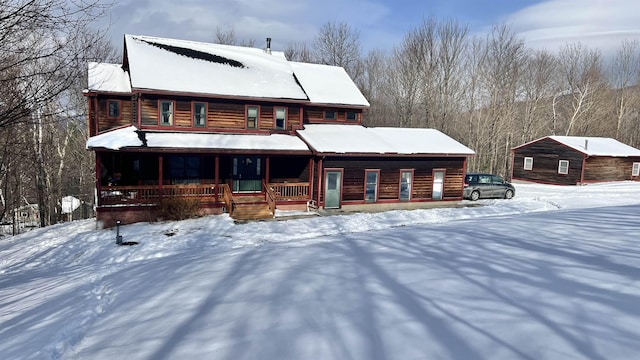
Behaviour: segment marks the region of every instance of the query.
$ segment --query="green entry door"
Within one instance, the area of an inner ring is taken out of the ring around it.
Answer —
[[[325,176],[325,190],[324,207],[328,209],[335,209],[340,208],[341,192],[341,171],[326,171]]]

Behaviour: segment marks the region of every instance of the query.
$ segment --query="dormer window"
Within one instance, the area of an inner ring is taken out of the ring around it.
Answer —
[[[207,103],[195,102],[193,104],[193,126],[196,127],[204,127],[206,126],[207,114]]]
[[[257,106],[247,106],[246,111],[246,128],[249,129],[257,129],[258,125],[259,115],[259,107]]]
[[[335,121],[337,117],[336,111],[325,111],[324,114],[324,120],[333,121]]]
[[[174,108],[174,103],[175,102],[171,101],[159,100],[160,120],[160,125],[165,126],[173,126]]]
[[[352,122],[358,121],[358,113],[356,112],[347,111],[346,114],[346,120]]]
[[[108,110],[108,118],[111,119],[119,119],[121,116],[121,101],[119,100],[108,100],[107,104]]]
[[[286,108],[275,108],[275,128],[283,130],[286,129]]]

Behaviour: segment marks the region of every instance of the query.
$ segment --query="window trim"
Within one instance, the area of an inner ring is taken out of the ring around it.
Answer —
[[[632,166],[632,176],[640,176],[640,162],[634,162]]]
[[[116,99],[107,99],[107,119],[114,120],[118,120],[122,118],[122,100]],[[110,109],[110,104],[112,103],[116,103],[118,107],[118,116],[111,116]]]
[[[533,170],[534,158],[532,157],[524,157],[524,161],[523,168],[525,170]],[[529,166],[527,166],[527,162],[528,160],[530,161]]]
[[[346,111],[345,114],[345,121],[350,122],[359,122],[359,113],[355,111]],[[355,118],[353,119],[349,119],[349,114],[354,114],[355,116]]]
[[[324,110],[323,113],[323,120],[328,121],[337,121],[338,119],[338,112],[335,110]],[[333,117],[332,118],[328,118],[327,115],[327,113],[333,113]]]
[[[365,169],[364,184],[364,195],[363,199],[365,203],[377,203],[379,199],[380,174],[380,169]],[[376,173],[376,183],[374,195],[374,200],[368,200],[367,197],[367,178],[369,173]]]
[[[192,101],[191,109],[192,117],[191,115],[192,123],[192,127],[197,128],[205,128],[207,127],[208,107],[208,103],[206,102],[196,101]],[[196,113],[195,109],[196,105],[200,105],[198,104],[204,105],[204,122],[201,126],[196,123]]]
[[[248,104],[246,105],[245,106],[245,129],[252,130],[257,130],[259,129],[260,119],[260,114],[261,110],[260,105],[252,105]],[[249,109],[252,108],[256,108],[257,114],[255,122],[255,127],[249,127]]]
[[[559,160],[558,165],[558,174],[565,175],[567,175],[569,171],[569,161],[567,160]],[[563,166],[561,165],[565,164],[566,169],[563,173],[563,171],[561,171]]]
[[[158,102],[158,125],[161,126],[171,127],[175,126],[175,117],[176,101],[174,100],[165,100],[159,99]],[[163,117],[161,116],[163,115],[162,106],[163,103],[170,103],[171,105],[171,116],[170,121],[168,124],[162,122]]]
[[[286,130],[287,128],[287,107],[274,107],[274,113],[273,111],[274,121],[274,129],[282,130]],[[284,112],[283,125],[282,127],[278,127],[277,122],[278,124],[278,118],[277,116],[278,110],[283,110]]]

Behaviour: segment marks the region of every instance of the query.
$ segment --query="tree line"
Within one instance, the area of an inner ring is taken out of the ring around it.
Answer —
[[[289,60],[343,66],[372,105],[362,120],[366,126],[424,127],[439,129],[477,152],[469,162],[469,169],[509,175],[511,171],[510,151],[513,147],[546,135],[580,135],[613,137],[632,146],[640,147],[640,92],[636,85],[640,69],[640,46],[637,41],[622,42],[614,59],[606,58],[597,50],[578,43],[566,45],[557,53],[527,48],[524,41],[506,25],[497,25],[485,36],[471,36],[468,26],[457,21],[428,18],[405,34],[400,43],[389,49],[376,49],[363,54],[358,30],[339,22],[327,22],[321,27],[311,43],[296,42],[288,43],[283,52]],[[87,135],[87,103],[81,91],[87,87],[87,61],[119,62],[119,55],[106,37],[106,29],[93,29],[96,20],[106,15],[113,4],[100,0],[67,1],[63,0],[0,0],[0,220],[6,222],[14,218],[13,210],[28,204],[37,204],[41,227],[62,220],[60,198],[72,195],[90,204],[94,203],[95,167],[93,153],[85,150]],[[255,39],[238,41],[233,28],[218,28],[212,42],[255,47]]]

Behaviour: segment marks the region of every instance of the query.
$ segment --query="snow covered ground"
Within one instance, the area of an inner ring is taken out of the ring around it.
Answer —
[[[225,215],[184,221],[122,226],[123,241],[138,241],[139,246],[115,246],[115,230],[95,230],[95,221],[80,221],[39,229],[16,237],[0,237],[0,359],[527,359],[640,359],[640,183],[622,182],[573,187],[518,184],[514,200],[483,200],[480,206],[317,217],[236,225]]]

